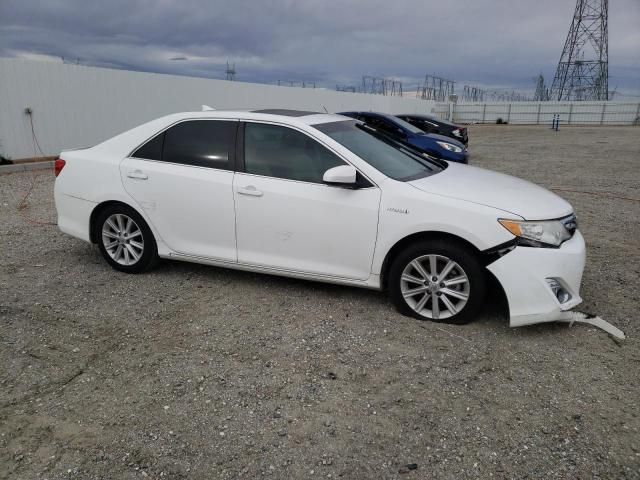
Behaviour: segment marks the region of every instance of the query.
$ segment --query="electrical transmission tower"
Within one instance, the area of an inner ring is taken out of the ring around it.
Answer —
[[[551,88],[550,100],[608,100],[608,0],[577,0],[576,7],[571,25]]]
[[[381,77],[366,75],[362,75],[362,92],[365,93],[394,96],[403,96],[403,89],[402,82],[397,80]]]
[[[236,80],[235,79],[236,74],[235,63],[231,66],[227,60],[227,65],[225,73],[226,73],[226,80],[232,81]]]
[[[336,91],[343,92],[347,92],[356,93],[357,90],[355,86],[351,85],[341,85],[337,84],[336,87]]]
[[[462,97],[463,101],[479,102],[483,102],[485,98],[486,90],[480,88],[475,86],[464,85],[463,89],[463,93]]]
[[[312,81],[308,82],[309,81],[287,80],[283,80],[279,79],[276,84],[279,86],[284,86],[304,88],[316,88],[316,82]]]
[[[440,77],[427,74],[424,81],[423,85],[419,87],[416,93],[417,98],[428,100],[433,100],[442,102],[447,101],[451,95],[454,95],[454,81]]]
[[[536,101],[549,101],[549,91],[546,85],[545,86],[544,78],[542,74],[540,74],[537,79],[536,84],[536,88],[533,100]]]

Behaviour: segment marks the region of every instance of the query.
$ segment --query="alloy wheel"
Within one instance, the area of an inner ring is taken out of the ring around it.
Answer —
[[[446,256],[432,254],[418,257],[407,264],[402,273],[400,280],[401,293],[408,306],[421,316],[436,320],[449,318],[462,311],[468,301],[470,292],[470,279],[460,265]]]
[[[136,264],[142,256],[144,251],[144,238],[141,229],[131,217],[121,213],[110,215],[105,221],[102,228],[102,239],[103,245],[108,255],[117,263],[124,266],[130,266]]]

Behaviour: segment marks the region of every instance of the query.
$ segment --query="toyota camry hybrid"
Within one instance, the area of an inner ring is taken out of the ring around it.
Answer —
[[[477,317],[490,284],[499,284],[507,300],[511,326],[556,320],[560,314],[581,302],[579,292],[586,251],[571,205],[550,191],[520,179],[471,166],[428,159],[357,120],[338,115],[286,110],[210,111],[173,114],[141,125],[91,148],[63,151],[55,163],[55,199],[61,231],[97,245],[106,261],[117,270],[134,274],[151,268],[159,257],[388,291],[399,312],[419,318],[452,323],[466,323]]]

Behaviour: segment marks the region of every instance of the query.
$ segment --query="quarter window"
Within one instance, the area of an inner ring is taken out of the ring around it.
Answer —
[[[152,160],[162,160],[162,152],[164,137],[164,131],[145,144],[136,151],[132,156],[139,158],[147,159]]]
[[[133,155],[134,157],[180,164],[206,167],[220,169],[233,170],[230,159],[233,149],[237,122],[210,120],[194,120],[183,122],[171,127],[142,146]]]
[[[305,134],[289,128],[274,125],[251,123],[247,123],[245,127],[244,159],[246,173],[299,181],[322,183],[323,175],[328,169],[345,164],[342,160],[316,141]]]

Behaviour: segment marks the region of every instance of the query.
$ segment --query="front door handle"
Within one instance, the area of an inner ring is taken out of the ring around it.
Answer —
[[[250,186],[243,187],[239,187],[236,191],[240,194],[259,197],[263,195],[263,192],[259,190],[254,186],[252,185],[248,185]]]
[[[136,171],[132,171],[128,172],[127,177],[130,178],[140,180],[146,180],[148,179],[148,175],[139,170],[134,170]]]

